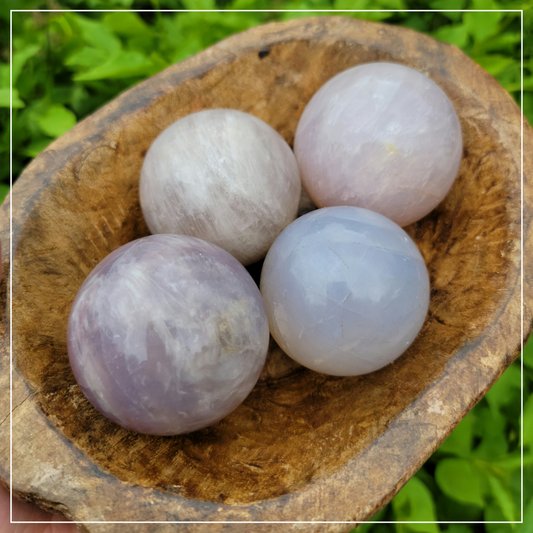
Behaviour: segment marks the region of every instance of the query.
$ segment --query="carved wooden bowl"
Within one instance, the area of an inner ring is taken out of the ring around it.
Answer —
[[[407,29],[337,17],[271,24],[236,35],[136,86],[73,128],[30,164],[13,188],[11,203],[13,210],[13,489],[18,496],[79,521],[364,521],[388,502],[518,355],[521,341],[520,264],[521,209],[520,154],[521,113],[511,97],[489,75],[457,49]],[[77,290],[94,267],[114,249],[148,232],[138,203],[138,178],[144,154],[157,134],[180,117],[205,108],[224,107],[250,112],[269,123],[292,144],[297,121],[313,93],[336,73],[369,60],[402,63],[427,74],[443,88],[456,107],[464,133],[464,157],[456,184],[435,211],[408,229],[428,264],[432,286],[430,312],[418,338],[400,359],[380,371],[360,377],[345,378],[322,375],[293,364],[272,342],[270,356],[260,381],[243,405],[215,426],[192,434],[170,438],[139,435],[113,424],[97,412],[82,395],[69,366],[66,343],[67,317]],[[1,364],[0,478],[9,482],[9,316],[1,316],[5,331]],[[176,531],[171,524],[83,524],[86,532]],[[524,339],[530,331],[533,295],[531,266],[525,266]],[[524,251],[528,256],[532,251],[531,190],[525,187]],[[354,524],[294,524],[292,531],[349,531]],[[533,130],[524,122],[525,169],[530,168],[533,151]],[[9,239],[9,202],[3,204],[0,230],[3,244]],[[219,531],[222,525],[190,523],[182,531]],[[9,273],[8,246],[4,248],[4,272]],[[244,525],[246,531],[262,531],[265,525]],[[269,531],[286,531],[289,525],[269,525]],[[0,287],[5,298],[6,280]]]

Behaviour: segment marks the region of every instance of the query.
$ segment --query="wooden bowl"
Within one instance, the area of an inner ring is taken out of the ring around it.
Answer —
[[[512,99],[493,78],[456,48],[406,29],[338,17],[295,20],[262,26],[232,37],[136,86],[73,128],[31,163],[14,186],[11,201],[13,212],[13,490],[20,497],[80,521],[364,521],[391,499],[518,355],[521,341],[520,264],[521,209],[520,152],[521,113]],[[138,179],[143,157],[154,138],[176,119],[205,108],[224,107],[250,112],[269,123],[292,144],[297,122],[308,100],[325,81],[344,69],[368,61],[391,61],[408,65],[428,75],[442,87],[457,108],[464,134],[464,156],[458,178],[447,198],[428,216],[408,228],[428,264],[432,286],[430,312],[418,339],[400,359],[380,371],[360,377],[344,378],[322,375],[295,365],[272,343],[270,356],[260,381],[242,406],[215,426],[187,435],[169,438],[139,435],[113,424],[97,412],[82,395],[69,366],[66,343],[67,317],[77,290],[94,267],[114,249],[148,233],[138,202]],[[0,477],[9,481],[9,359],[8,316],[1,316],[4,329],[0,379],[2,406]],[[172,525],[84,524],[84,531],[176,531]],[[532,251],[531,189],[524,188],[524,247],[526,255]],[[524,339],[531,328],[532,273],[530,264],[525,271]],[[305,531],[349,531],[354,524],[297,525],[291,529]],[[533,130],[524,122],[524,157],[529,169],[533,152]],[[9,242],[9,200],[2,206],[1,242]],[[185,531],[211,531],[213,524],[187,524]],[[261,524],[246,526],[246,532],[263,530]],[[271,525],[270,531],[285,531],[286,524]]]

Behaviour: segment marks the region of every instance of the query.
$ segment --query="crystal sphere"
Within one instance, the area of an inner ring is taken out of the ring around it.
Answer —
[[[78,292],[70,313],[67,332],[70,363],[78,384],[91,403],[108,418],[130,430],[157,435],[172,435],[190,432],[214,424],[235,409],[254,387],[266,359],[269,339],[268,323],[260,293],[253,279],[237,260],[219,247],[192,237],[173,235],[157,235],[143,238],[122,246],[104,259],[89,275]]]
[[[261,289],[273,337],[284,351],[299,363],[318,372],[342,376],[366,374],[383,367],[401,355],[413,341],[422,327],[428,310],[430,285],[428,273],[423,259],[416,245],[402,228],[382,215],[363,208],[345,206],[319,209],[301,217],[287,227],[276,240],[266,256],[261,276]]]
[[[147,153],[142,168],[140,182],[140,198],[143,214],[152,234],[169,233],[189,235],[211,242],[223,248],[245,265],[251,264],[263,258],[274,240],[284,227],[295,219],[300,198],[301,184],[298,168],[293,152],[283,138],[269,125],[252,115],[231,109],[210,109],[191,114],[179,120],[163,131],[154,141]]]
[[[318,207],[345,205],[364,207],[383,214],[401,226],[405,226],[423,217],[438,205],[450,189],[458,172],[462,155],[462,134],[457,114],[450,100],[437,84],[419,72],[401,65],[381,62],[365,64],[344,71],[329,80],[312,98],[306,107],[298,124],[294,146],[304,188]]]

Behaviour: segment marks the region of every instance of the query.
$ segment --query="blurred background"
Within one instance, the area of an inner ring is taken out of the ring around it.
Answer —
[[[501,10],[524,9],[524,115],[533,125],[533,1],[480,0],[74,0],[2,0],[0,19],[0,202],[9,191],[9,146],[10,60],[9,23],[10,9],[118,9],[147,9],[146,13],[117,12],[111,13],[13,13],[13,182],[29,162],[57,138],[81,120],[131,86],[233,34],[263,23],[313,15],[330,15],[344,9],[428,10],[424,12],[378,12],[341,13],[346,16],[384,22],[411,28],[457,46],[489,72],[520,103],[520,13]],[[447,532],[452,533],[533,533],[533,341],[524,350],[524,418],[520,420],[521,392],[520,359],[512,364],[493,387],[419,471],[398,494],[374,519],[381,521],[516,521],[521,519],[520,435],[523,430],[524,454],[524,524],[376,524],[369,522],[358,528],[357,533]],[[217,12],[158,13],[157,9],[221,9]],[[304,10],[300,12],[239,13],[230,11],[238,9]],[[492,12],[448,12],[444,9],[486,9]],[[327,9],[329,13],[308,13],[316,9]]]

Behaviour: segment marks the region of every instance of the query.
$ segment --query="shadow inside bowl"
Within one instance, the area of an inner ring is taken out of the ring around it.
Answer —
[[[429,215],[407,229],[424,255],[430,274],[432,293],[429,313],[420,335],[404,355],[386,368],[365,376],[341,378],[319,374],[294,364],[272,341],[269,358],[259,382],[243,404],[215,426],[191,434],[174,437],[156,437],[133,433],[107,420],[90,405],[77,386],[69,365],[66,341],[67,316],[77,291],[89,272],[110,252],[130,241],[148,234],[138,202],[138,178],[144,152],[158,133],[176,119],[200,108],[230,107],[250,112],[272,124],[291,144],[298,119],[308,99],[331,75],[361,62],[396,58],[373,50],[346,50],[336,42],[315,52],[306,40],[274,46],[264,59],[252,50],[191,80],[186,91],[182,87],[156,96],[142,114],[128,104],[104,125],[102,134],[93,138],[34,203],[27,222],[19,235],[13,284],[13,337],[16,365],[35,392],[38,402],[50,422],[102,469],[129,483],[172,491],[197,500],[242,504],[273,498],[294,491],[320,477],[329,475],[372,443],[414,399],[445,372],[446,363],[469,343],[476,342],[501,302],[510,265],[507,257],[514,244],[509,237],[510,215],[506,209],[508,190],[505,161],[508,156],[483,109],[474,112],[476,107],[444,73],[431,73],[453,100],[461,120],[464,138],[464,156],[458,178],[444,201]],[[310,69],[314,52],[321,68]],[[63,157],[50,151],[41,157]]]

